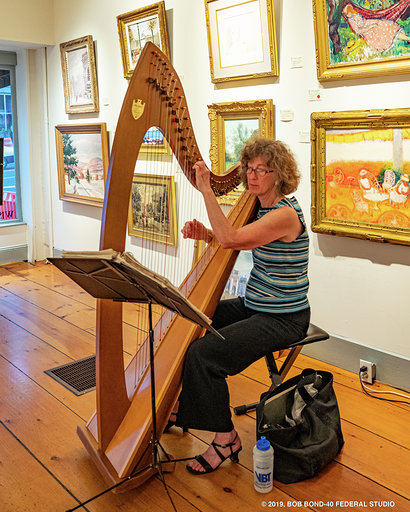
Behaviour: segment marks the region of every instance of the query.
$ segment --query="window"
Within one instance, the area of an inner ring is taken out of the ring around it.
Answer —
[[[20,188],[17,152],[16,99],[15,76],[16,54],[9,52],[0,52],[0,137],[4,137],[4,165],[3,188],[3,204],[0,208],[0,226],[16,222],[21,221],[20,194]]]

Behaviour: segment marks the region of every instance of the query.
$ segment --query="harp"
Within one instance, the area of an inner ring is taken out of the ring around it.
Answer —
[[[139,59],[128,88],[119,117],[108,170],[101,231],[100,249],[124,250],[130,192],[136,160],[146,131],[153,126],[158,127],[168,142],[176,159],[189,182],[195,187],[195,177],[191,167],[201,157],[196,143],[182,86],[176,72],[166,56],[153,43],[147,43]],[[96,411],[84,428],[78,427],[78,434],[107,483],[113,486],[131,475],[150,462],[149,448],[152,428],[149,368],[142,372],[136,383],[134,376],[141,350],[131,360],[124,371],[122,327],[122,303],[99,299],[97,303]],[[155,340],[159,338],[161,325],[161,338],[155,353],[155,372],[156,408],[158,433],[163,431],[180,386],[184,355],[189,344],[201,334],[201,327],[166,311],[154,329]],[[208,316],[212,316],[233,266],[237,255],[236,251],[222,249],[214,239],[180,285],[188,299]],[[245,191],[229,214],[230,221],[238,227],[247,223],[255,213],[256,200]],[[215,193],[221,195],[234,188],[239,182],[236,167],[223,176],[211,175],[211,184]],[[122,489],[138,486],[156,471],[150,468],[130,480]]]

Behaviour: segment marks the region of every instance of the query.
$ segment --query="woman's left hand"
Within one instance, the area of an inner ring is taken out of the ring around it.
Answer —
[[[196,172],[196,183],[198,190],[202,193],[209,192],[207,191],[212,190],[210,184],[210,172],[203,161],[198,161],[194,164],[193,168]]]

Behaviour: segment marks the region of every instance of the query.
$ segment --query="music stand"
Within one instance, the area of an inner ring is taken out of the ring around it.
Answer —
[[[152,318],[152,303],[158,304],[211,331],[219,337],[225,339],[210,325],[211,320],[185,298],[177,288],[165,278],[141,265],[138,261],[126,254],[125,258],[117,253],[108,251],[107,257],[96,257],[97,253],[77,253],[76,257],[46,258],[92,296],[98,299],[109,299],[122,302],[144,303],[148,304],[149,330],[150,379],[151,391],[152,429],[152,463],[148,466],[90,499],[67,511],[71,512],[124,483],[149,467],[157,469],[161,475],[160,462],[158,455],[159,446],[170,462],[175,462],[192,459],[191,458],[171,460],[161,445],[157,436],[155,381],[154,350],[154,334]]]

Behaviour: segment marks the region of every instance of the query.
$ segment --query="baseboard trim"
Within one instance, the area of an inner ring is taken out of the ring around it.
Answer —
[[[56,258],[61,258],[62,256],[63,250],[55,248],[53,248],[53,257]]]
[[[330,336],[329,340],[304,346],[302,352],[305,355],[333,365],[346,370],[358,373],[360,359],[368,361],[376,364],[376,380],[403,390],[410,392],[410,360],[403,356],[389,353],[342,338],[333,336]]]
[[[12,246],[0,248],[0,264],[4,264],[11,263],[19,261],[28,261],[28,247],[27,243],[22,245]]]

